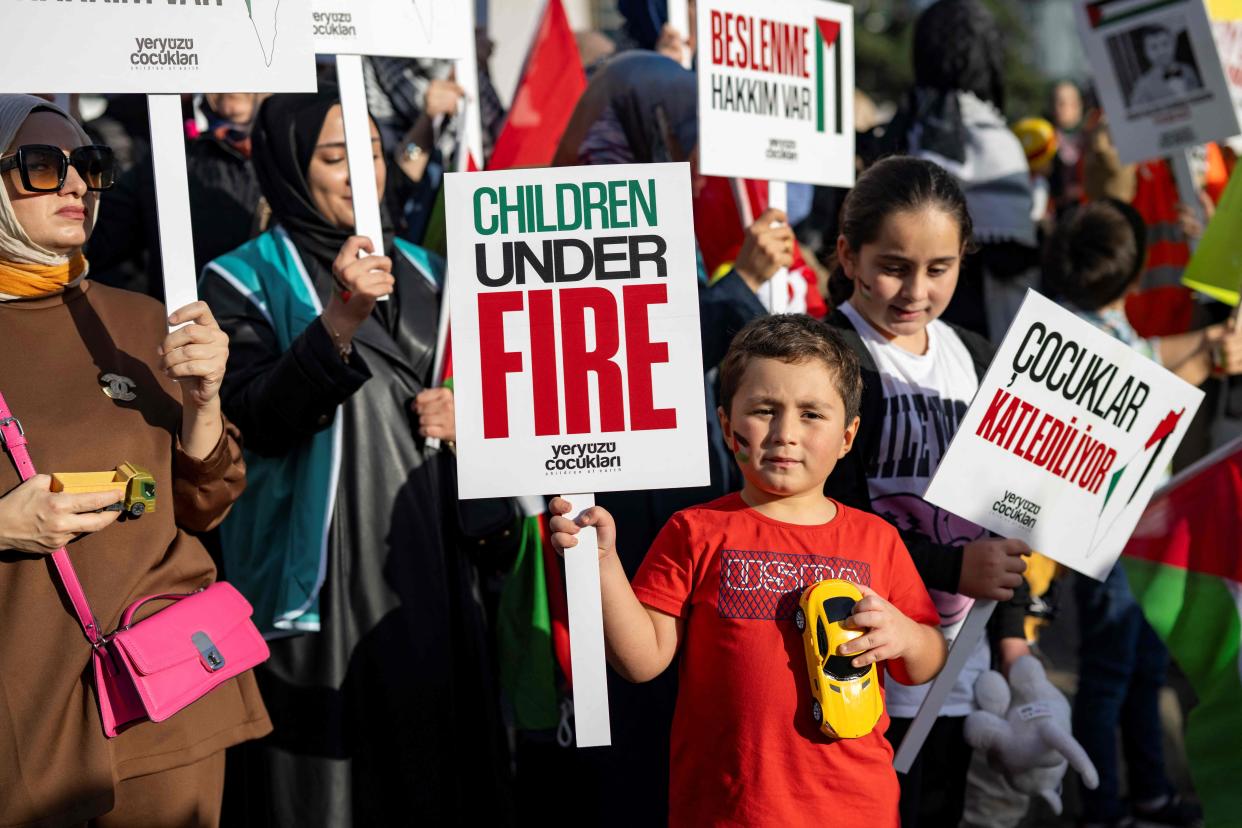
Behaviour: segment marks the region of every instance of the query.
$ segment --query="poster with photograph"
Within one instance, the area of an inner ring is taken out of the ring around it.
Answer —
[[[846,187],[854,185],[854,68],[853,9],[850,5],[822,0],[699,0],[696,7],[697,63],[700,139],[700,169],[705,175],[800,182]]]
[[[14,35],[4,45],[0,92],[99,93],[310,92],[316,88],[314,54],[309,26],[310,0],[218,0],[195,3],[49,2],[45,0],[0,0],[0,18]],[[60,46],[70,51],[66,56],[53,54]]]
[[[467,38],[471,37],[469,7],[461,0],[312,0],[312,29],[316,51],[320,53],[456,59],[466,55]]]
[[[1233,136],[1239,132],[1238,120],[1202,0],[1088,0],[1077,5],[1079,30],[1121,160],[1127,164],[1169,155],[1177,150]]]
[[[1037,551],[1089,577],[1103,579],[1117,559],[1153,492],[1166,476],[1171,460],[1205,394],[1132,348],[1031,290],[1019,309],[926,492],[925,501],[1005,537],[1024,540]]]
[[[709,482],[697,272],[688,163],[669,163],[453,173],[446,176],[446,215],[461,217],[447,227],[453,380],[456,402],[458,493],[465,498],[699,486]]]

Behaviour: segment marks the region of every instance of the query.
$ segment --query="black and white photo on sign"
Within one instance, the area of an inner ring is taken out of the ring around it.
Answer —
[[[1178,15],[1170,15],[1154,20],[1149,20],[1107,38],[1107,49],[1130,116],[1153,109],[1176,105],[1211,96],[1204,83],[1185,23]]]

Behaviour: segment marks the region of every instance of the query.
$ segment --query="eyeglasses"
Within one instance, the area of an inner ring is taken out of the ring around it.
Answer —
[[[18,168],[23,187],[30,192],[57,192],[63,187],[70,164],[79,173],[90,191],[102,191],[113,187],[116,171],[115,157],[111,148],[103,145],[87,145],[73,149],[67,156],[60,147],[48,145],[21,145],[14,154],[0,160],[0,173]]]

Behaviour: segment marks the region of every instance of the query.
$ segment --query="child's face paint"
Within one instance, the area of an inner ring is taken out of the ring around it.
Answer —
[[[959,275],[962,253],[960,228],[952,215],[935,206],[914,212],[905,211],[890,214],[886,217],[874,242],[863,244],[861,250],[853,252],[843,237],[838,240],[838,256],[847,275],[856,287],[849,302],[871,326],[899,346],[920,354],[926,350],[925,327],[942,314],[952,298]]]
[[[746,488],[762,492],[767,496],[785,497],[819,492],[838,460],[848,451],[857,428],[857,418],[846,424],[844,405],[827,365],[817,358],[796,364],[763,358],[753,360],[743,373],[729,413],[721,412],[722,424],[737,462],[746,480]]]

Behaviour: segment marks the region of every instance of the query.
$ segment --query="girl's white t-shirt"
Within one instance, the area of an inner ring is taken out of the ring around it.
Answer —
[[[985,530],[923,500],[929,482],[979,387],[971,354],[951,327],[936,319],[927,326],[928,345],[925,354],[914,354],[890,343],[847,302],[839,307],[859,334],[877,368],[883,393],[883,411],[878,452],[866,471],[873,511],[903,529],[914,529],[940,543],[960,546],[987,535]],[[986,640],[980,640],[941,709],[940,715],[965,716],[974,709],[973,689],[976,678],[991,664]],[[951,641],[974,600],[957,594],[928,590],[941,615],[941,630]],[[913,718],[927,693],[928,685],[908,687],[889,680],[885,687],[889,716]]]

